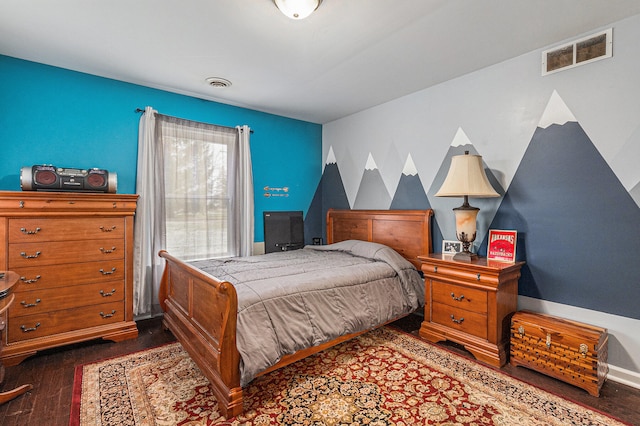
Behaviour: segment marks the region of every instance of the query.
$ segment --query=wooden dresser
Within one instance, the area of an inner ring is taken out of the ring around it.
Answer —
[[[0,247],[0,270],[11,270],[17,273],[21,282],[13,304],[4,316],[7,324],[0,356],[4,365],[15,365],[39,350],[96,338],[118,341],[137,337],[137,328],[133,318],[133,224],[137,195],[86,193],[24,192],[0,192],[0,234],[4,242]]]
[[[509,353],[510,318],[517,309],[518,281],[521,267],[525,262],[510,263],[491,261],[481,257],[470,262],[452,260],[452,255],[432,254],[418,257],[422,264],[421,268],[425,277],[425,316],[419,332],[420,336],[433,342],[448,340],[461,344],[479,360],[498,367],[506,364]]]

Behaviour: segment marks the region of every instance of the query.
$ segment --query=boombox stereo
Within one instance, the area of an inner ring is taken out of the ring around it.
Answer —
[[[115,193],[117,188],[117,174],[100,169],[95,168],[86,170],[84,169],[62,168],[49,165],[35,165],[21,167],[20,182],[23,191],[62,191],[85,192],[104,192]]]

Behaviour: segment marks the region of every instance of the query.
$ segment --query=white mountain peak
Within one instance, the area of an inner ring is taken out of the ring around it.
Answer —
[[[405,175],[410,176],[414,176],[418,174],[418,172],[414,162],[413,162],[410,152],[405,163],[404,168],[402,173]]]
[[[373,170],[377,169],[377,166],[373,158],[371,153],[370,152],[365,166],[365,170]]]
[[[459,127],[453,140],[451,144],[451,146],[455,147],[463,145],[469,145],[472,143],[471,142],[461,127]]]
[[[563,125],[569,121],[576,122],[577,120],[559,95],[556,90],[554,90],[540,120],[538,127],[546,128],[553,124]]]
[[[337,162],[332,146],[330,146],[329,152],[327,156],[327,159],[325,164],[336,164]]]

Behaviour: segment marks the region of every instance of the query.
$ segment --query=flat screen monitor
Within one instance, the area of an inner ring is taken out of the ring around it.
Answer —
[[[264,229],[265,253],[298,249],[304,247],[304,224],[302,211],[263,211]]]

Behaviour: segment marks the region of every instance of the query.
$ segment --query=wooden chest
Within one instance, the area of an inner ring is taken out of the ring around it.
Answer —
[[[511,331],[510,364],[516,366],[523,366],[566,382],[586,390],[592,395],[597,397],[608,373],[607,354],[608,333],[606,329],[587,324],[543,314],[526,311],[518,311],[513,316],[511,322]]]

